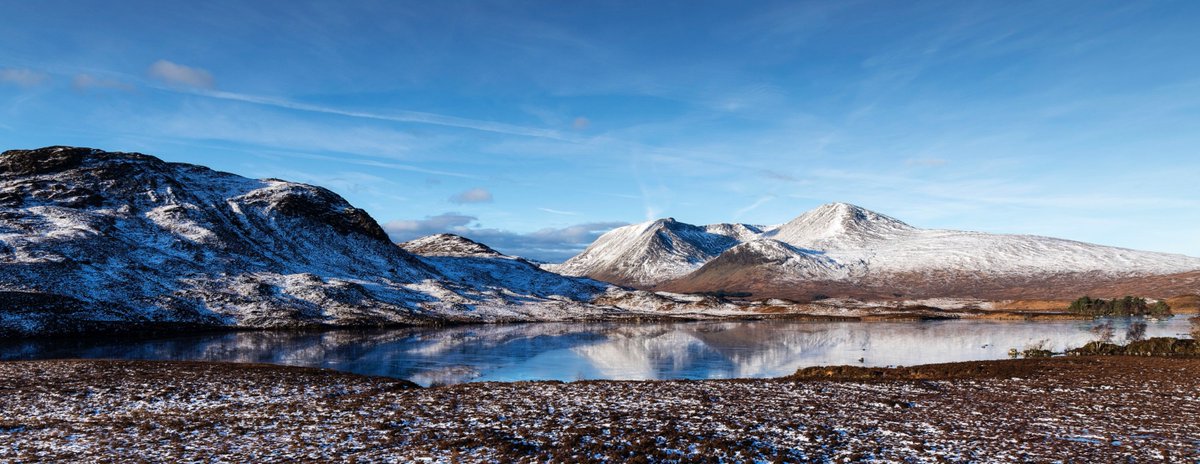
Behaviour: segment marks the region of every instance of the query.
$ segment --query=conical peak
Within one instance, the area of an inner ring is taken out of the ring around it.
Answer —
[[[795,222],[805,218],[809,220],[805,222],[818,222],[837,223],[848,226],[855,224],[886,224],[890,227],[898,226],[911,227],[897,219],[848,203],[835,202],[822,205],[798,217]]]
[[[853,204],[838,202],[833,202],[821,205],[805,214],[833,215],[850,219],[866,219],[868,215],[878,214]]]
[[[831,240],[838,242],[857,243],[883,238],[895,233],[913,229],[912,227],[896,219],[847,203],[829,203],[813,209],[772,231],[769,237],[800,247],[808,247]]]

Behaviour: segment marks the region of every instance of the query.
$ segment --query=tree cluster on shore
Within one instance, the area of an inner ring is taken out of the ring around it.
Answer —
[[[1144,298],[1126,296],[1122,298],[1106,299],[1099,298],[1095,299],[1087,295],[1072,302],[1068,309],[1072,313],[1099,317],[1110,316],[1142,316],[1163,317],[1172,316],[1170,306],[1161,300],[1151,304]]]
[[[1122,345],[1101,341],[1093,341],[1079,348],[1068,350],[1065,354],[1072,355],[1117,355],[1140,356],[1200,356],[1200,342],[1194,339],[1188,339],[1169,337],[1156,337],[1150,339],[1130,341],[1126,344]]]
[[[1090,342],[1081,347],[1067,350],[1060,354],[1080,356],[1093,355],[1156,356],[1165,356],[1200,357],[1200,316],[1190,317],[1190,338],[1162,337],[1146,338],[1147,323],[1139,320],[1132,321],[1126,331],[1124,344],[1114,343],[1115,330],[1111,320],[1105,321],[1091,328],[1091,332],[1096,336],[1096,340]],[[1042,340],[1037,343],[1029,345],[1023,350],[1013,348],[1008,351],[1011,358],[1034,358],[1049,357],[1059,354],[1048,349],[1048,340]]]
[[[1147,356],[1200,356],[1200,316],[1189,318],[1191,338],[1159,337],[1145,339],[1146,323],[1140,321],[1132,322],[1126,334],[1126,343],[1122,345],[1113,343],[1113,330],[1112,323],[1108,322],[1093,327],[1092,332],[1097,335],[1098,339],[1078,348],[1067,350],[1066,355],[1124,355]]]

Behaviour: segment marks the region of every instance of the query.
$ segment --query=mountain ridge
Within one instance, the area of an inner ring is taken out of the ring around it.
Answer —
[[[677,257],[652,248],[657,244],[644,240],[629,240],[631,230],[651,230],[659,221],[628,226],[620,233],[605,234],[579,255],[552,269],[571,275],[582,275],[638,288],[675,292],[721,292],[752,293],[755,297],[808,298],[832,293],[845,296],[880,297],[896,296],[1001,298],[1019,293],[1018,288],[1055,280],[1065,289],[1087,289],[1086,281],[1094,281],[1098,289],[1104,283],[1200,270],[1200,259],[1176,254],[1148,252],[1041,236],[916,228],[895,218],[846,203],[829,203],[810,210],[779,226],[758,228],[756,233],[738,237],[735,244],[697,254]],[[651,258],[666,256],[672,265],[627,259],[631,256]],[[703,229],[714,226],[675,225]]]
[[[446,321],[563,320],[621,314],[627,309],[591,304],[597,298],[622,294],[625,290],[586,279],[545,275],[528,262],[528,273],[474,280],[446,274],[463,270],[397,247],[373,218],[326,188],[272,179],[250,179],[192,164],[166,162],[149,155],[58,146],[32,150],[11,150],[0,153],[0,303],[0,333],[27,334],[69,333],[166,326],[238,327],[287,327],[422,324]]]

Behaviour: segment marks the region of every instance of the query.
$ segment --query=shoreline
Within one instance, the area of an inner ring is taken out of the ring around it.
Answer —
[[[1084,461],[1197,459],[1200,409],[1200,358],[1065,357],[924,365],[893,369],[832,366],[805,369],[789,377],[766,379],[473,383],[425,388],[397,379],[364,376],[323,369],[257,364],[166,361],[53,360],[0,362],[0,459],[27,462],[87,459],[112,460],[339,460],[394,461],[426,456],[440,462],[545,461],[621,462],[636,457],[660,460],[825,460],[904,459],[994,462],[998,461],[1076,459]]]
[[[675,322],[783,320],[821,322],[874,322],[929,321],[969,319],[1023,321],[1054,320],[1090,320],[1096,317],[1057,311],[1035,310],[999,310],[922,308],[912,309],[876,306],[850,309],[861,312],[855,315],[842,315],[817,312],[778,312],[714,313],[694,312],[663,314],[616,314],[611,316],[556,320],[499,319],[495,320],[433,320],[419,324],[356,324],[352,325],[310,324],[290,326],[263,327],[212,325],[177,323],[110,324],[104,329],[93,328],[67,332],[29,334],[0,332],[0,336],[10,340],[38,340],[72,338],[102,338],[120,336],[140,339],[243,332],[318,332],[340,330],[380,330],[424,327],[428,328],[485,325],[558,323],[655,323]],[[1187,316],[1185,312],[1175,316]]]

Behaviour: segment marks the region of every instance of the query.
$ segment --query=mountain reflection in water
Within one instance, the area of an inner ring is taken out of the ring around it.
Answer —
[[[690,379],[781,376],[812,365],[858,364],[870,366],[904,365],[1005,358],[1010,348],[1023,348],[1047,339],[1047,346],[1057,351],[1082,345],[1096,337],[1089,331],[1098,321],[1015,322],[1003,321],[957,320],[925,322],[865,322],[727,321],[648,323],[548,323],[308,332],[271,331],[237,332],[151,339],[101,338],[0,341],[0,359],[94,358],[255,362],[329,368],[362,374],[405,378],[426,386],[474,381],[617,379]],[[1187,317],[1177,317],[1164,321],[1148,321],[1147,336],[1175,336],[1187,331]],[[1130,320],[1114,319],[1114,330],[1120,342]]]

